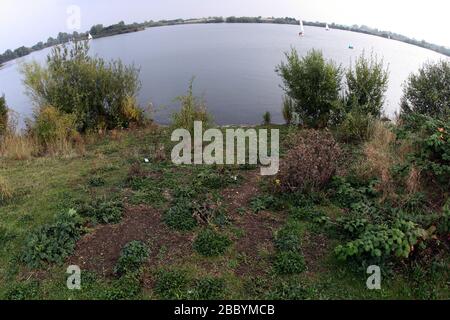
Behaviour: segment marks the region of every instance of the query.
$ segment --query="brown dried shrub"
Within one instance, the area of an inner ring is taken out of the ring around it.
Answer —
[[[338,168],[340,158],[342,154],[341,149],[330,132],[326,131],[312,130],[303,130],[296,138],[292,140],[292,147],[281,161],[280,166],[280,170],[277,179],[279,189],[284,192],[305,191],[317,191],[325,187],[335,174]]]

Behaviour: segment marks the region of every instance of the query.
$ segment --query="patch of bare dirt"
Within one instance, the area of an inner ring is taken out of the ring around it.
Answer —
[[[74,255],[69,260],[71,264],[78,265],[84,270],[93,271],[104,276],[109,276],[113,275],[113,270],[122,249],[127,243],[137,240],[149,243],[151,254],[149,260],[150,265],[161,263],[170,263],[170,261],[182,257],[191,252],[191,244],[192,240],[189,235],[181,234],[168,228],[163,222],[160,212],[145,206],[127,208],[123,219],[120,224],[99,226],[93,231],[83,237],[77,244]],[[168,253],[161,256],[161,251]]]
[[[263,211],[255,214],[248,210],[248,206],[252,198],[258,194],[258,185],[260,177],[259,171],[250,171],[244,177],[245,181],[242,185],[226,189],[222,194],[227,205],[229,217],[233,220],[233,225],[243,231],[243,236],[236,240],[236,249],[241,255],[243,260],[235,270],[236,274],[241,276],[248,275],[263,274],[267,272],[267,264],[268,256],[274,251],[273,236],[274,231],[279,228],[282,224],[283,217],[267,211]],[[245,213],[239,211],[242,207],[247,209]]]

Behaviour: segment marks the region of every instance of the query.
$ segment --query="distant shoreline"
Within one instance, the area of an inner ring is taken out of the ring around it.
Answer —
[[[0,54],[0,68],[5,63],[28,55],[33,52],[75,40],[87,40],[90,34],[94,39],[142,31],[148,28],[177,25],[200,24],[225,23],[249,23],[299,25],[299,21],[293,18],[273,18],[251,17],[211,17],[209,18],[165,20],[157,21],[148,21],[141,23],[126,24],[122,21],[117,24],[106,27],[102,25],[95,25],[90,30],[83,33],[74,32],[73,34],[59,33],[56,39],[51,37],[45,42],[40,42],[29,48],[23,46],[14,50],[6,50],[4,54]],[[349,26],[332,23],[328,27],[334,29],[371,35],[402,42],[433,51],[444,55],[450,58],[450,48],[430,43],[423,40],[419,41],[399,34],[387,31],[382,31],[364,26]],[[325,29],[326,23],[322,22],[315,22],[303,21],[305,26],[321,27]]]

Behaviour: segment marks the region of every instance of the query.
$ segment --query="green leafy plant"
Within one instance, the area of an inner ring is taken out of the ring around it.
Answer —
[[[299,233],[297,225],[288,224],[283,228],[276,233],[275,240],[275,245],[278,251],[288,251],[297,252],[301,249],[300,244],[300,240]]]
[[[143,243],[139,241],[133,241],[129,243],[122,249],[121,254],[115,268],[115,274],[120,275],[137,272],[147,260],[150,253],[148,247]]]
[[[224,253],[231,243],[227,236],[219,234],[211,229],[205,229],[200,232],[195,240],[193,245],[195,250],[200,254],[204,256],[211,257],[218,256]]]
[[[170,227],[176,230],[181,231],[191,231],[197,226],[197,222],[193,215],[193,207],[192,202],[188,199],[180,198],[166,211],[163,218],[165,223]]]
[[[189,284],[189,280],[185,272],[177,270],[161,270],[156,274],[155,278],[155,282],[154,291],[160,298],[170,300],[177,300],[186,298]]]
[[[225,288],[225,281],[221,278],[206,277],[196,281],[195,288],[195,295],[196,299],[205,300],[219,300],[224,298]]]
[[[54,223],[42,226],[28,236],[22,255],[22,261],[32,268],[40,268],[47,264],[56,263],[63,263],[65,259],[73,252],[75,245],[81,234],[81,220],[75,210],[70,210],[57,215]]]
[[[78,207],[78,211],[80,215],[85,217],[90,218],[93,223],[106,224],[112,224],[119,223],[122,219],[124,207],[123,206],[123,202],[119,200],[108,199],[105,197],[98,197],[89,202],[83,203]]]
[[[305,262],[303,257],[300,253],[291,251],[282,251],[277,253],[274,263],[274,269],[277,274],[282,275],[288,275],[301,273],[305,271],[306,267]]]

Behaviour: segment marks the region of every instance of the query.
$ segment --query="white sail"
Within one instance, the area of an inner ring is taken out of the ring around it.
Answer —
[[[92,40],[93,38],[91,34],[89,32],[88,39],[88,40]]]
[[[304,34],[304,27],[302,19],[300,19],[300,34]]]
[[[330,30],[329,25],[327,23],[325,28],[328,32]]]

